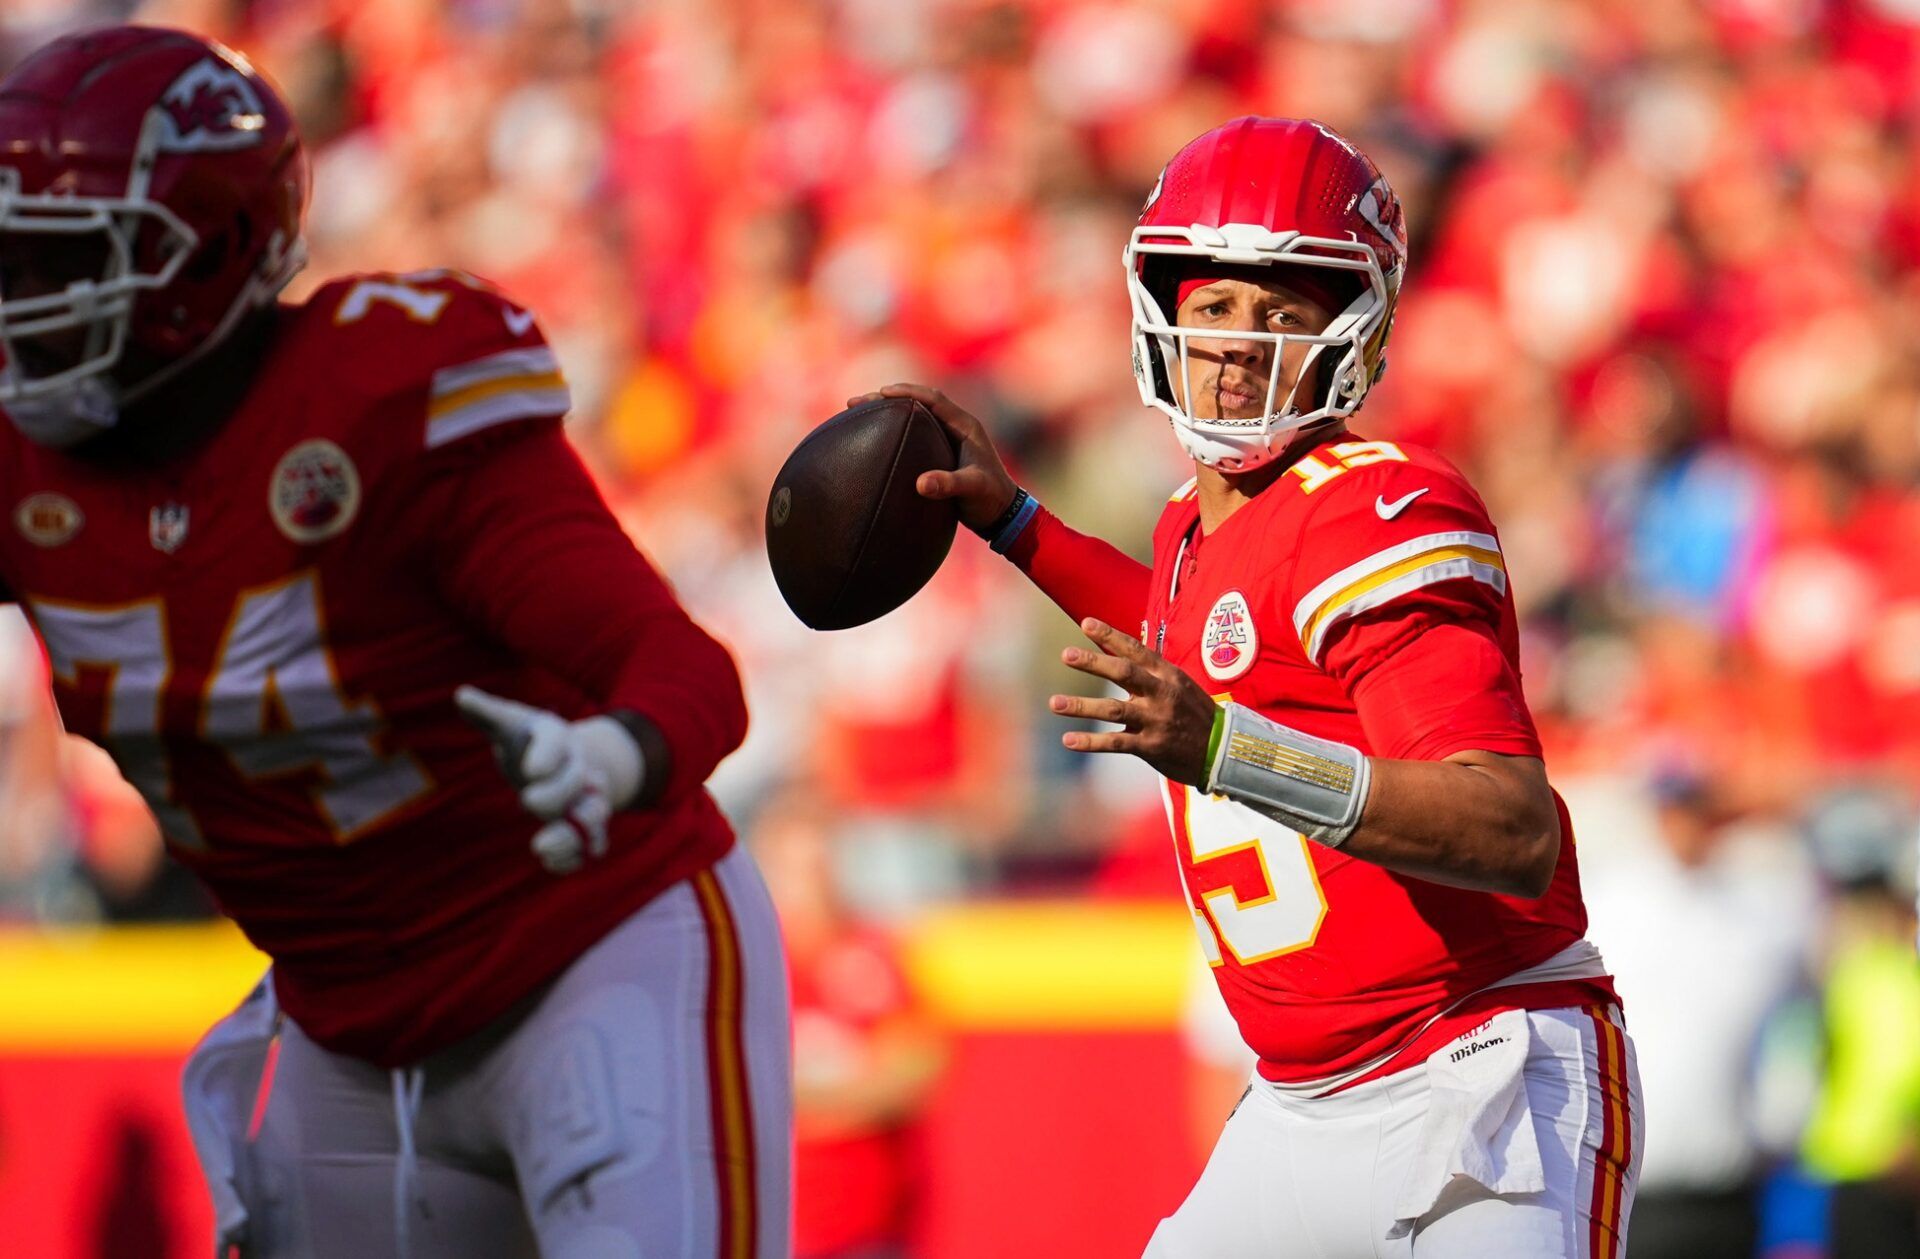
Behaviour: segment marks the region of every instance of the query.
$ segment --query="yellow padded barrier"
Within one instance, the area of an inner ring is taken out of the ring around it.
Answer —
[[[1191,921],[1180,905],[1043,901],[974,903],[937,909],[920,918],[903,938],[906,964],[938,1018],[958,1030],[1153,1030],[1174,1026],[1197,967]],[[181,1052],[243,997],[267,963],[229,923],[207,925],[102,929],[0,929],[0,1053]]]

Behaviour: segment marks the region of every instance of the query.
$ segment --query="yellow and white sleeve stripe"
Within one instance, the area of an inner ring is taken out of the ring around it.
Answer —
[[[570,396],[551,347],[535,346],[504,351],[436,372],[431,380],[426,441],[430,449],[502,423],[564,414],[570,408]]]
[[[1423,535],[1380,551],[1330,576],[1299,601],[1292,618],[1308,658],[1316,662],[1330,630],[1343,620],[1384,605],[1412,591],[1439,582],[1464,578],[1476,579],[1504,595],[1507,578],[1497,540],[1489,534],[1464,530]]]

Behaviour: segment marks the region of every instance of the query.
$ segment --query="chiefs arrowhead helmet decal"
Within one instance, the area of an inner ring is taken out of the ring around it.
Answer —
[[[259,145],[264,139],[265,118],[263,102],[248,77],[226,61],[210,57],[195,63],[168,87],[159,100],[163,127],[158,151],[172,153],[229,150]]]

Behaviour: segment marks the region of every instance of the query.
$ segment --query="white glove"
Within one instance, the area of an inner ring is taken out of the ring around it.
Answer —
[[[490,735],[504,771],[520,790],[520,801],[527,810],[548,823],[532,839],[531,848],[550,872],[563,875],[579,868],[586,859],[604,856],[611,813],[631,802],[643,782],[644,760],[640,747],[620,723],[604,715],[573,722],[551,712],[464,685],[453,695],[458,708]]]

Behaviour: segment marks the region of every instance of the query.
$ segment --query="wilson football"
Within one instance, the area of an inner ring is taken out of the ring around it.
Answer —
[[[925,499],[914,488],[922,471],[955,468],[957,451],[949,435],[921,403],[904,397],[864,402],[833,417],[814,430],[797,446],[778,474],[771,491],[765,521],[768,556],[780,593],[801,621],[816,630],[842,629],[867,623],[895,609],[925,585],[948,555],[959,519],[951,502]]]

